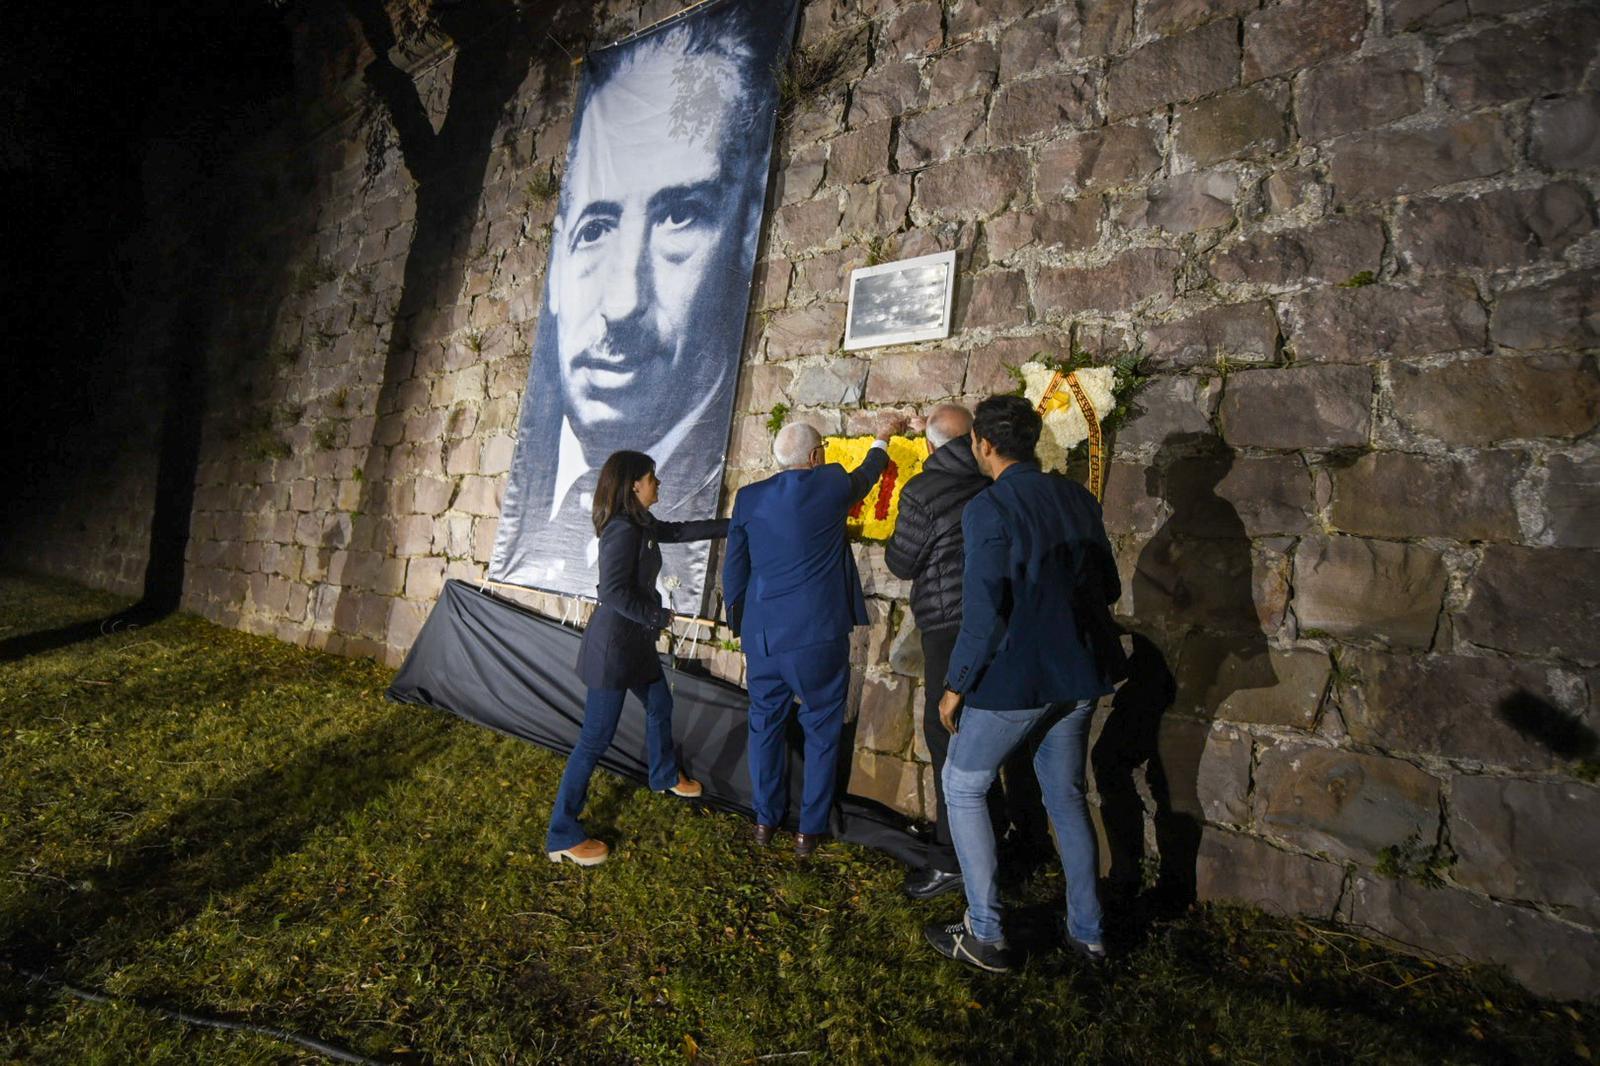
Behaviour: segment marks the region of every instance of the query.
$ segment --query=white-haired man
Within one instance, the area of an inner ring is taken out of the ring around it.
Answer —
[[[722,586],[731,621],[746,656],[749,694],[748,749],[758,845],[767,845],[787,814],[785,724],[796,696],[802,702],[799,719],[804,737],[804,786],[795,853],[807,857],[827,833],[833,800],[838,749],[849,685],[849,633],[868,621],[859,575],[844,533],[848,510],[865,497],[887,468],[887,440],[905,428],[905,419],[886,414],[870,452],[853,472],[826,462],[823,441],[815,428],[800,422],[783,427],[773,442],[779,473],[739,490],[731,515]]]

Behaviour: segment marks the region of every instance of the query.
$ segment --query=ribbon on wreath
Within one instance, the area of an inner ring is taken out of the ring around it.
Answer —
[[[1098,501],[1103,498],[1105,474],[1103,455],[1103,437],[1100,424],[1091,401],[1074,372],[1068,373],[1056,371],[1036,407],[1041,416],[1075,403],[1082,414],[1087,425],[1089,452],[1089,468],[1088,487]]]

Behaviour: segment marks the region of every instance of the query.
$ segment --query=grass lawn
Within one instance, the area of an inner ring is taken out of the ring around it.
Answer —
[[[807,864],[780,848],[759,854],[744,845],[745,824],[598,774],[587,823],[616,848],[613,863],[591,871],[549,864],[540,846],[562,759],[435,712],[383,701],[390,671],[177,617],[0,663],[0,1061],[75,1063],[316,1061],[317,1055],[268,1037],[207,1029],[160,1017],[148,1004],[296,1031],[380,1060],[462,1063],[603,1062],[1554,1062],[1587,1060],[1600,1037],[1594,1011],[1538,1001],[1492,970],[1456,970],[1398,956],[1337,930],[1215,905],[1159,922],[1120,916],[1129,950],[1099,973],[1058,952],[1039,952],[1017,975],[993,977],[942,961],[921,941],[922,924],[960,912],[951,898],[916,905],[900,896],[897,864],[867,850],[833,843]],[[123,603],[63,583],[0,577],[0,641],[102,617]],[[1061,897],[1059,869],[1040,872],[1012,892],[1021,914],[1044,915]],[[117,996],[116,1003],[89,1003],[22,976],[21,968]]]

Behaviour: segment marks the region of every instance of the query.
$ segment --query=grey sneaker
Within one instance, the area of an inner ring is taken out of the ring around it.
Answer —
[[[1002,973],[1009,972],[1012,967],[1009,948],[1004,940],[989,942],[978,940],[972,933],[965,917],[961,921],[950,924],[933,923],[924,927],[925,938],[938,951],[946,957],[989,972]]]
[[[1066,933],[1065,940],[1069,950],[1092,964],[1097,966],[1106,962],[1107,954],[1102,943],[1081,941]]]

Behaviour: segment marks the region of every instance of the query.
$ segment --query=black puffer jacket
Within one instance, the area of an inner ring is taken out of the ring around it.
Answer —
[[[886,549],[886,566],[898,577],[912,580],[911,605],[916,624],[923,633],[959,626],[961,619],[963,564],[962,513],[967,502],[991,483],[978,468],[967,437],[957,437],[935,450],[919,474],[907,481],[901,493],[898,519]]]

